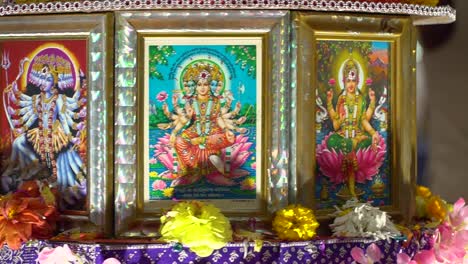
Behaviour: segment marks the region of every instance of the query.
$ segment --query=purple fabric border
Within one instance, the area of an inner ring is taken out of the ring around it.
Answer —
[[[93,244],[67,243],[71,249],[89,263],[101,263],[106,259],[112,257],[117,259],[126,264],[136,263],[140,264],[161,263],[233,263],[246,264],[269,263],[284,264],[307,263],[349,263],[353,261],[350,254],[351,249],[356,246],[365,250],[372,243],[378,245],[384,256],[380,263],[396,263],[396,255],[402,251],[412,256],[419,250],[430,248],[429,234],[425,234],[419,239],[413,239],[409,244],[402,240],[379,241],[367,239],[339,239],[315,240],[303,242],[275,243],[265,242],[260,252],[254,252],[254,243],[231,243],[219,250],[214,251],[212,255],[205,258],[201,258],[184,246],[181,250],[170,244],[138,244],[134,245],[114,244]],[[6,246],[0,249],[0,263],[34,263],[38,253],[44,246],[52,247],[63,245],[63,242],[49,241],[35,241],[24,245],[19,251],[12,251]]]

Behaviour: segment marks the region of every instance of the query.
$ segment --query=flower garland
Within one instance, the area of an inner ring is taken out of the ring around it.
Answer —
[[[317,229],[319,225],[312,210],[308,208],[304,207],[300,205],[290,205],[282,209],[277,212],[272,224],[274,230],[277,234],[280,239],[288,240],[292,241],[303,240],[308,240],[315,236]]]
[[[211,255],[213,250],[223,248],[232,238],[232,230],[229,220],[213,205],[195,201],[177,203],[171,210],[161,217],[161,227],[160,232],[163,240],[170,242],[178,242],[187,246],[200,257],[205,257]]]
[[[53,145],[53,141],[52,137],[54,132],[53,129],[54,118],[56,109],[57,94],[53,94],[50,98],[46,98],[44,93],[40,95],[41,101],[37,108],[39,120],[39,128],[41,136],[39,139],[39,151],[41,160],[47,167],[52,168],[53,176],[57,178],[57,169],[56,162],[54,156]],[[47,115],[47,122],[43,121],[44,115]],[[44,127],[44,123],[48,124]],[[48,107],[48,109],[42,109]],[[44,110],[47,113],[43,113]]]
[[[352,99],[349,99],[347,96],[344,103],[345,115],[345,138],[355,138],[356,134],[357,121],[358,101],[357,102],[358,97],[356,91],[356,95],[351,95]],[[352,115],[352,117],[350,117],[350,112]]]

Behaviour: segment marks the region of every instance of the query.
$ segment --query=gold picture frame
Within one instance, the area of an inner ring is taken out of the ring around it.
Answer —
[[[314,208],[319,218],[327,218],[336,205],[340,205],[352,197],[365,201],[369,201],[399,218],[410,219],[413,214],[414,205],[406,201],[412,201],[416,172],[416,150],[415,63],[415,34],[410,18],[358,15],[341,15],[298,12],[294,14],[294,38],[297,44],[293,61],[297,62],[296,72],[292,74],[297,81],[295,117],[298,123],[291,143],[295,148],[296,158],[292,163],[292,169],[297,176],[297,200]]]
[[[175,203],[172,198],[179,200],[206,200],[213,203],[233,219],[247,218],[253,214],[260,219],[267,219],[276,208],[287,204],[287,166],[278,162],[278,153],[286,152],[287,137],[282,136],[286,131],[275,133],[276,128],[286,124],[286,109],[275,111],[273,106],[288,99],[286,94],[279,91],[286,89],[288,72],[279,70],[290,60],[285,46],[290,38],[285,23],[289,18],[289,12],[282,11],[264,12],[242,12],[238,11],[212,12],[155,11],[151,12],[117,12],[116,17],[116,122],[116,216],[115,228],[117,236],[156,236],[155,227],[163,211]],[[197,87],[202,81],[210,82],[208,101],[204,102]],[[239,162],[238,150],[244,151],[245,156],[240,165],[233,162]],[[184,159],[184,153],[189,153],[194,163]],[[236,56],[237,52],[248,55],[246,60]],[[266,188],[277,182],[283,183],[280,187]],[[231,117],[219,120],[221,112]],[[249,121],[248,117],[253,115],[250,126],[245,126]],[[228,137],[230,130],[234,136],[231,142]],[[267,168],[277,168],[272,174]],[[229,142],[219,148],[226,138]],[[245,131],[256,131],[247,136]],[[221,168],[215,164],[221,159]]]
[[[113,14],[86,14],[65,16],[51,15],[20,17],[3,17],[0,22],[0,39],[2,62],[2,86],[7,87],[3,92],[2,122],[8,121],[1,131],[10,130],[7,137],[11,139],[11,143],[2,150],[2,156],[11,162],[1,169],[3,186],[11,191],[25,180],[40,180],[47,183],[59,193],[57,204],[61,217],[61,231],[80,226],[82,232],[89,232],[112,235],[112,207],[110,203],[113,195],[113,160],[112,125],[113,121],[112,88],[112,68],[113,54],[108,52],[113,47]],[[55,142],[52,148],[47,142]],[[33,102],[28,109],[28,101]]]

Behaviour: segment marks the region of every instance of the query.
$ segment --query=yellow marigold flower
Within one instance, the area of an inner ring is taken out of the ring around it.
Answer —
[[[429,198],[432,194],[429,188],[426,188],[428,187],[418,185],[416,188],[416,195],[421,197],[424,198]]]
[[[290,205],[277,212],[272,224],[273,228],[277,234],[280,239],[291,240],[308,240],[315,236],[316,232],[315,231],[319,225],[312,210],[308,208],[304,207],[300,205]]]
[[[154,171],[153,171],[149,173],[149,176],[152,177],[157,177],[158,175],[158,173]]]
[[[182,202],[174,205],[170,211],[161,217],[161,228],[160,232],[163,240],[170,242],[171,241],[179,242],[188,247],[200,257],[206,257],[212,254],[214,250],[224,247],[228,242],[232,240],[232,231],[230,221],[214,205],[201,203],[201,202],[192,201],[190,202]]]
[[[443,221],[446,217],[447,209],[446,204],[447,203],[438,196],[432,196],[427,203],[427,212],[429,217],[439,221]]]

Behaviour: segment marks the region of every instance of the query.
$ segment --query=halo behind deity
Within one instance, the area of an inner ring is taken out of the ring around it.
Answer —
[[[349,60],[353,60],[353,62],[357,65],[359,72],[359,82],[357,86],[357,87],[360,91],[364,84],[364,73],[363,69],[361,65],[357,60],[353,59],[346,59],[341,65],[338,74],[338,84],[341,90],[342,90],[346,87],[343,87],[343,70],[346,64]]]

